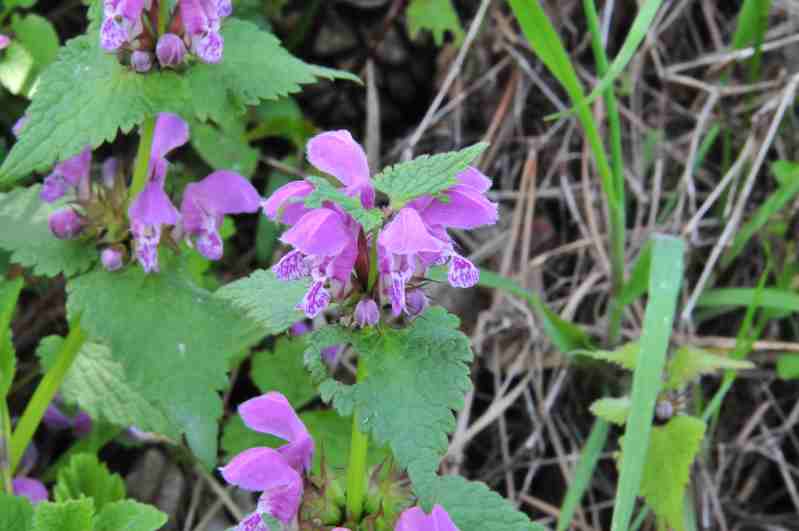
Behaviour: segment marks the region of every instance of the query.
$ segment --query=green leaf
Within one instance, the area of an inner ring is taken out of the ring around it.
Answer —
[[[130,500],[125,500],[107,505],[94,519],[93,531],[155,531],[162,528],[167,522],[167,515],[153,507]]]
[[[668,364],[667,371],[668,377],[665,385],[666,389],[678,390],[702,375],[711,374],[723,369],[731,369],[735,370],[750,369],[756,367],[751,362],[744,360],[738,360],[716,355],[698,348],[686,346],[678,349]]]
[[[67,283],[69,315],[82,314],[82,325],[93,340],[102,342],[110,346],[112,357],[123,366],[129,384],[165,412],[173,428],[167,435],[176,438],[184,432],[194,453],[208,468],[215,465],[217,450],[217,423],[222,413],[222,403],[217,392],[227,385],[227,359],[263,337],[253,323],[240,315],[225,302],[186,280],[184,272],[174,265],[162,264],[162,273],[147,276],[136,266],[114,274],[98,270]],[[167,293],[169,304],[163,303]]]
[[[333,326],[324,328],[310,336],[306,364],[317,377],[323,374],[321,352],[324,347],[339,343],[351,343],[366,365],[368,377],[362,382],[348,386],[327,378],[320,387],[323,400],[332,402],[341,415],[350,415],[357,407],[360,430],[371,434],[379,445],[388,444],[399,464],[407,469],[418,495],[429,498],[439,463],[447,448],[447,435],[456,427],[452,411],[462,408],[465,393],[471,388],[468,365],[473,357],[468,338],[458,330],[459,320],[436,306],[415,319],[409,327],[402,329],[379,328],[356,331]]]
[[[122,428],[113,425],[102,421],[93,420],[92,428],[89,434],[78,439],[71,445],[67,451],[60,455],[56,461],[50,465],[40,479],[45,482],[50,482],[55,481],[61,470],[69,466],[73,456],[81,454],[85,454],[98,455],[100,450],[122,433]]]
[[[695,417],[680,415],[673,418],[663,426],[652,428],[640,489],[640,493],[657,516],[675,531],[685,531],[683,513],[685,488],[689,481],[691,466],[698,452],[705,433],[705,423]],[[626,436],[620,440],[623,456],[626,445]]]
[[[460,45],[463,41],[465,35],[456,11],[450,0],[412,0],[406,11],[409,32],[412,38],[416,39],[421,30],[428,30],[432,33],[436,45],[442,46],[445,33],[449,31],[453,36],[456,45]]]
[[[216,126],[211,124],[194,121],[191,127],[191,142],[196,151],[213,170],[230,170],[238,173],[248,178],[252,177],[258,164],[259,152],[251,147],[244,137],[244,126],[240,123],[228,124]]]
[[[495,492],[489,489],[484,483],[469,481],[460,476],[445,476],[436,478],[435,485],[436,496],[434,502],[441,504],[448,513],[460,531],[546,531],[542,526],[532,523],[526,515],[515,509],[511,503]]]
[[[303,353],[306,347],[306,342],[301,338],[280,337],[277,341],[272,352],[264,351],[254,354],[249,375],[261,392],[278,391],[286,397],[295,409],[299,409],[317,396],[317,391],[303,362]]]
[[[792,291],[778,288],[720,288],[705,291],[699,298],[697,302],[697,307],[712,308],[718,308],[742,306],[747,307],[753,304],[755,308],[762,308],[787,311],[793,313],[799,312],[799,295]]]
[[[83,498],[60,503],[41,503],[36,506],[34,516],[33,531],[89,531],[93,529],[92,518],[94,511],[94,506],[92,498]]]
[[[57,482],[53,490],[53,495],[56,502],[65,502],[71,500],[77,500],[85,497],[92,498],[97,510],[101,510],[108,504],[125,499],[126,492],[124,483],[120,475],[110,473],[105,464],[100,462],[96,456],[89,454],[78,454],[73,457],[67,466],[59,472]]]
[[[310,65],[293,56],[281,46],[279,40],[272,34],[261,30],[250,22],[230,18],[224,24],[222,29],[225,45],[223,60],[218,64],[196,64],[186,73],[191,87],[193,110],[200,119],[210,117],[220,123],[231,110],[236,111],[246,105],[254,105],[265,99],[275,99],[301,90],[301,85],[315,82],[320,78],[331,79],[343,79],[359,82],[357,76],[346,72]]]
[[[331,201],[339,205],[359,223],[363,228],[365,233],[368,233],[382,225],[383,221],[383,216],[380,210],[376,208],[370,209],[365,209],[362,205],[360,199],[348,196],[338,189],[333,186],[329,181],[319,177],[310,176],[306,179],[314,184],[314,189],[305,199],[305,205],[309,208],[317,208],[321,207],[324,201]]]
[[[251,140],[273,136],[282,137],[289,141],[297,148],[301,150],[316,131],[315,127],[304,115],[302,110],[294,98],[288,97],[273,101],[265,101],[255,108],[255,115],[262,122],[247,134]]]
[[[169,434],[176,434],[178,429],[169,422],[168,411],[163,406],[140,391],[129,381],[123,364],[112,356],[110,349],[102,344],[87,342],[83,346],[64,380],[60,389],[61,395],[67,402],[78,406],[96,420],[100,419],[121,427],[135,426],[145,431]],[[42,340],[37,352],[46,370],[52,365],[63,341],[62,336],[49,336]]]
[[[12,94],[16,95],[23,94],[27,94],[30,88],[29,79],[35,67],[34,58],[25,46],[18,42],[12,41],[7,48],[3,50],[0,62],[0,83],[4,87]]]
[[[95,36],[80,36],[68,42],[60,51],[57,59],[40,77],[39,86],[26,113],[30,120],[0,169],[0,184],[8,185],[36,170],[44,171],[56,162],[74,156],[88,145],[96,148],[104,142],[114,141],[119,131],[127,132],[147,118],[164,111],[179,112],[186,107],[185,100],[188,94],[184,80],[176,73],[169,71],[157,72],[141,75],[119,64],[117,57],[100,49]]]
[[[651,241],[648,241],[643,248],[634,263],[629,280],[625,283],[619,296],[619,304],[625,306],[631,303],[647,292],[648,282],[650,272],[652,251],[651,246]]]
[[[32,527],[33,517],[33,508],[30,502],[24,497],[11,495],[0,492],[0,529],[11,531],[30,531]]]
[[[600,418],[611,423],[622,426],[626,423],[631,406],[629,397],[621,397],[619,398],[604,398],[594,401],[590,407],[591,413]]]
[[[12,384],[16,368],[16,355],[11,339],[10,323],[16,308],[18,298],[25,281],[21,277],[10,281],[0,276],[0,400],[4,400]]]
[[[636,341],[627,343],[613,351],[599,350],[579,351],[579,354],[595,359],[614,363],[628,370],[635,370],[640,347],[639,342]]]
[[[35,81],[42,71],[54,61],[59,51],[59,38],[52,24],[45,18],[35,14],[29,14],[23,17],[15,14],[11,22],[11,27],[15,35],[14,41],[24,47],[32,59],[31,70],[27,73],[24,85],[26,95],[29,95],[31,90],[35,90]]]
[[[456,175],[465,170],[488,147],[488,143],[482,142],[458,151],[434,155],[423,155],[407,162],[402,162],[386,168],[374,178],[374,185],[376,189],[388,195],[393,206],[400,206],[420,196],[437,194],[456,184]]]
[[[265,334],[277,334],[287,329],[294,323],[304,319],[304,314],[295,307],[302,299],[309,286],[309,282],[305,280],[286,282],[278,280],[270,270],[257,270],[248,277],[239,280],[226,285],[215,293],[218,297],[229,301],[240,310],[246,313],[249,317],[262,326]]]
[[[88,270],[97,261],[97,250],[80,240],[60,240],[54,237],[49,229],[48,222],[49,215],[63,205],[62,200],[50,205],[39,198],[40,186],[36,185],[28,188],[19,188],[5,194],[0,194],[0,226],[15,228],[0,231],[0,248],[10,251],[12,262],[31,268],[35,274],[45,276],[55,276],[62,273],[68,277]]]
[[[777,361],[777,373],[779,377],[786,380],[799,379],[799,355],[793,354],[782,354]]]

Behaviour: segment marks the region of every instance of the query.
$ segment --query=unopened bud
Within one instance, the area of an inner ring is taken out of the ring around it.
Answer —
[[[186,47],[182,39],[178,36],[172,33],[167,33],[159,38],[156,48],[156,54],[159,62],[162,67],[174,67],[184,63],[187,52]]]
[[[9,46],[10,42],[11,42],[9,37],[0,34],[0,51],[8,46]]]
[[[50,215],[48,222],[50,230],[56,238],[66,240],[73,239],[79,235],[83,229],[84,223],[80,215],[70,208],[66,208],[61,210],[57,211]]]
[[[374,300],[370,299],[362,299],[357,305],[355,311],[355,321],[358,327],[373,326],[379,322],[380,316],[380,312],[378,307]]]
[[[30,119],[27,115],[23,115],[21,118],[16,121],[12,128],[12,133],[16,136],[14,137],[19,137],[22,131]]]
[[[152,63],[153,59],[151,53],[140,50],[137,50],[132,53],[131,58],[131,64],[133,68],[136,72],[143,73],[148,72],[152,67]]]
[[[411,316],[415,316],[424,312],[429,305],[429,301],[427,296],[420,288],[406,293],[406,312]]]
[[[124,256],[122,251],[114,247],[110,247],[103,250],[101,254],[101,261],[103,266],[107,271],[111,272],[119,270],[124,264]]]

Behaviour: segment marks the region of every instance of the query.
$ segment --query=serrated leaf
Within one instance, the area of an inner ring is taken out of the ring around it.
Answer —
[[[437,478],[435,487],[436,497],[430,502],[442,504],[460,531],[546,531],[542,526],[532,523],[526,515],[515,509],[511,503],[495,492],[491,490],[482,482],[473,482],[459,476],[445,476]]]
[[[305,198],[305,205],[309,208],[321,208],[323,201],[330,201],[339,205],[363,227],[365,233],[368,233],[382,225],[383,221],[383,216],[380,210],[375,208],[371,209],[365,209],[358,198],[348,196],[338,189],[325,179],[318,177],[310,176],[306,179],[314,184],[314,190]]]
[[[109,345],[112,355],[125,369],[125,374],[130,385],[159,406],[165,412],[174,430],[166,435],[176,438],[181,433],[185,433],[190,446],[199,459],[209,467],[214,466],[217,452],[217,423],[222,413],[222,404],[217,392],[227,385],[227,358],[261,339],[262,335],[253,323],[237,312],[224,301],[190,283],[178,266],[162,264],[163,272],[147,276],[136,266],[114,274],[99,270],[68,282],[68,314],[82,313],[81,323],[92,339]]]
[[[622,397],[618,398],[604,398],[594,401],[590,407],[590,411],[596,416],[614,424],[621,425],[625,425],[630,409],[631,405],[629,397]]]
[[[93,454],[79,454],[72,457],[68,465],[60,470],[57,482],[53,490],[53,495],[56,502],[65,502],[71,500],[77,500],[85,497],[92,498],[96,508],[99,512],[108,504],[119,501],[124,499],[126,494],[124,482],[118,474],[113,474]]]
[[[241,311],[245,312],[249,317],[262,326],[265,334],[277,334],[287,329],[293,324],[305,318],[304,314],[295,307],[301,301],[309,286],[309,282],[305,280],[286,282],[278,280],[270,270],[257,270],[249,276],[224,286],[216,292],[217,296],[230,302]]]
[[[252,359],[250,371],[250,377],[261,392],[277,391],[283,394],[295,409],[299,409],[318,395],[310,376],[303,363],[303,354],[307,344],[302,337],[295,338],[281,337],[277,341],[272,352],[264,351],[255,353]]]
[[[600,350],[592,350],[578,351],[578,354],[586,356],[595,359],[610,362],[618,365],[627,370],[635,370],[639,349],[639,342],[629,342],[612,351]]]
[[[400,206],[415,198],[425,195],[435,195],[456,184],[456,175],[463,171],[488,147],[488,143],[482,142],[461,150],[435,155],[423,155],[407,162],[402,162],[386,168],[374,178],[375,188],[388,195],[391,200],[392,205]]]
[[[362,382],[349,386],[327,378],[319,388],[325,401],[331,401],[343,416],[357,409],[360,429],[372,435],[379,445],[388,444],[399,464],[408,470],[417,494],[424,497],[430,493],[439,463],[448,446],[447,436],[455,427],[453,411],[462,408],[465,393],[471,388],[468,365],[473,357],[468,338],[458,330],[459,320],[440,307],[430,309],[403,329],[382,328],[353,331],[337,327],[327,327],[310,336],[306,362],[316,375],[320,375],[321,350],[330,344],[350,342],[366,364],[368,377]]]
[[[251,147],[245,139],[243,124],[239,127],[228,125],[216,125],[194,121],[191,127],[191,142],[196,151],[213,170],[231,170],[249,178],[253,176],[258,162],[259,152]]]
[[[0,529],[4,530],[23,531],[31,531],[33,520],[33,508],[30,502],[24,497],[11,495],[0,492]]]
[[[55,238],[50,231],[48,225],[48,216],[64,204],[60,201],[53,204],[44,203],[39,197],[40,186],[36,185],[28,188],[19,188],[5,194],[0,194],[0,226],[14,228],[0,231],[0,248],[10,251],[12,262],[31,268],[35,274],[45,276],[55,276],[61,273],[71,276],[88,270],[97,260],[97,250],[83,241],[73,240],[68,241]]]
[[[687,346],[678,349],[668,364],[667,369],[668,378],[665,387],[669,389],[678,390],[702,375],[709,374],[726,369],[741,370],[754,368],[754,364],[745,360],[738,360],[716,355],[701,349]]]
[[[412,0],[406,12],[410,36],[415,39],[422,30],[429,30],[432,34],[436,45],[441,46],[446,32],[450,32],[453,36],[456,45],[461,45],[465,35],[456,11],[451,0]]]
[[[73,500],[61,503],[39,503],[35,508],[33,524],[33,531],[89,531],[93,529],[92,518],[94,511],[94,505],[91,498],[84,498],[79,500]]]
[[[59,38],[52,24],[45,18],[35,14],[29,14],[23,17],[15,14],[11,22],[11,27],[15,35],[14,42],[18,43],[26,49],[32,60],[31,68],[26,74],[23,86],[25,94],[29,95],[35,87],[36,80],[43,70],[55,60],[59,49]]]
[[[156,531],[166,524],[168,516],[154,507],[129,500],[125,500],[107,505],[94,519],[93,531]]]
[[[104,52],[91,36],[82,36],[68,42],[60,51],[56,61],[41,76],[38,88],[26,113],[29,120],[19,139],[0,168],[0,184],[8,185],[36,170],[46,170],[56,162],[74,156],[88,145],[96,148],[104,142],[114,141],[119,131],[128,132],[143,120],[160,112],[180,112],[185,109],[188,93],[185,82],[178,74],[168,71],[140,75],[121,65],[115,55]]]
[[[219,123],[231,110],[236,111],[244,105],[253,105],[267,99],[275,99],[301,90],[301,85],[316,82],[319,78],[332,79],[344,79],[359,82],[358,78],[350,73],[307,64],[292,55],[280,45],[279,40],[272,34],[261,30],[250,22],[230,18],[223,24],[222,33],[225,43],[223,60],[218,64],[198,64],[193,66],[187,74],[191,89],[194,112],[201,120],[210,117]]]
[[[0,401],[5,398],[12,383],[16,368],[16,355],[11,339],[10,323],[16,308],[18,298],[25,281],[21,278],[7,280],[0,275]]]
[[[673,417],[666,425],[652,427],[639,495],[644,497],[656,515],[675,531],[685,531],[683,514],[685,489],[689,481],[691,467],[700,447],[705,431],[705,423],[695,417],[681,415]],[[624,445],[624,437],[620,441],[623,453]]]

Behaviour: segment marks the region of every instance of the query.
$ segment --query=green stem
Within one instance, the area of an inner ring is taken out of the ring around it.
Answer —
[[[617,299],[623,287],[624,279],[626,210],[625,203],[624,164],[622,142],[621,121],[613,85],[610,85],[603,93],[610,129],[610,142],[613,189],[616,201],[610,205],[610,220],[612,287],[612,298],[609,306],[608,343],[613,347],[620,339],[622,317],[624,307]],[[582,0],[592,38],[592,46],[599,77],[604,77],[610,67],[601,33],[601,26],[594,0]]]
[[[80,328],[80,317],[76,317],[70,326],[70,331],[63,343],[59,352],[55,363],[47,372],[39,384],[16,427],[11,438],[10,453],[10,471],[12,475],[15,471],[25,450],[30,442],[44,415],[46,409],[53,399],[79,352],[86,338],[85,332]]]
[[[169,15],[169,0],[160,0],[159,4],[158,23],[158,35],[159,37],[165,34],[166,30],[167,22]]]
[[[358,409],[356,408],[353,414],[353,420],[349,462],[347,472],[346,501],[348,520],[355,524],[361,521],[367,488],[367,456],[369,439],[367,435],[361,432],[358,425]],[[356,381],[361,383],[366,377],[366,366],[363,358],[359,357],[357,370]]]
[[[10,416],[6,399],[4,397],[0,402],[0,480],[3,482],[0,486],[0,492],[4,492],[9,494],[13,494],[12,477],[10,464],[9,453],[11,434],[11,425]]]
[[[136,198],[143,189],[147,181],[150,158],[155,126],[155,117],[149,117],[141,124],[139,128],[140,141],[136,157],[132,182],[129,192],[128,201],[130,204]]]

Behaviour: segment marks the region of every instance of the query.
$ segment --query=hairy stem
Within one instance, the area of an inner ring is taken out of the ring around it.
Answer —
[[[347,472],[346,501],[348,520],[354,523],[359,522],[362,516],[367,487],[367,456],[369,439],[367,435],[361,432],[358,425],[358,409],[356,408],[353,414],[353,421],[349,460]],[[356,381],[361,382],[366,378],[366,367],[363,358],[359,356]]]
[[[16,427],[11,438],[10,451],[10,472],[12,476],[16,469],[24,452],[31,440],[42,419],[47,408],[53,399],[79,352],[86,338],[86,333],[80,328],[80,317],[76,317],[70,325],[70,331],[61,347],[55,363],[47,372],[39,384]]]
[[[132,182],[129,192],[128,201],[130,204],[136,198],[143,189],[147,182],[151,151],[153,141],[155,125],[155,117],[149,117],[139,126],[140,141],[136,157]]]

